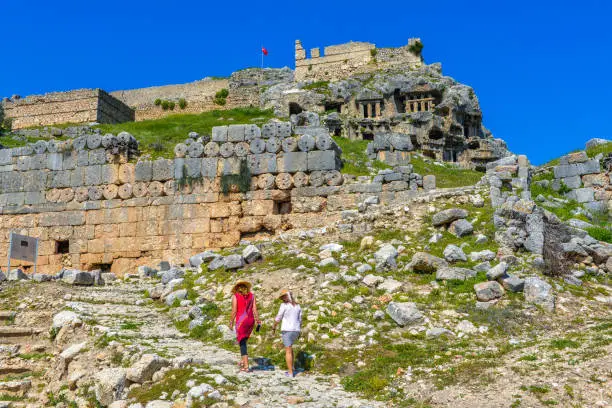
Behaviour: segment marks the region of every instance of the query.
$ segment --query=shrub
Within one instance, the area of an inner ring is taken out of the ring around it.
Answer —
[[[216,93],[213,102],[217,105],[224,106],[226,103],[226,99],[229,95],[229,91],[225,88],[222,89]]]
[[[586,229],[586,230],[590,236],[600,241],[609,242],[607,243],[612,243],[612,229],[608,228],[595,226],[596,227],[590,227]]]
[[[155,98],[154,105],[156,106],[160,106],[162,104],[162,100],[158,98],[156,100]]]
[[[420,55],[424,46],[423,45],[420,41],[416,41],[409,46],[409,51],[415,55]]]
[[[565,194],[570,192],[572,190],[562,181],[561,180],[560,187],[560,188],[558,192],[560,194]]]
[[[174,110],[175,106],[176,106],[175,102],[171,101],[169,101],[169,108],[170,110]]]
[[[370,52],[370,53],[372,57],[376,57],[377,53],[377,49],[373,48],[375,49],[371,49]]]
[[[187,102],[184,98],[180,98],[178,102],[179,108],[181,109],[185,109],[187,106]]]
[[[168,110],[170,107],[170,102],[166,100],[164,100],[161,102],[161,106],[163,110]]]

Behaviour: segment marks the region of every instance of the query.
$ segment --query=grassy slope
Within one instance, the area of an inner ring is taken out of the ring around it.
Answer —
[[[606,154],[608,153],[612,153],[612,142],[609,143],[593,147],[586,150],[588,157],[593,157],[600,153]],[[544,167],[555,166],[559,164],[559,158],[556,158],[548,162],[541,166]],[[576,149],[569,152],[575,152],[580,151],[580,149]]]
[[[415,172],[424,175],[432,174],[436,176],[437,187],[446,188],[473,185],[481,179],[483,173],[473,170],[465,169],[461,169],[451,165],[445,165],[435,164],[431,161],[427,161],[417,154],[411,154],[411,162]],[[342,150],[343,167],[342,172],[348,174],[359,176],[368,176],[376,173],[380,170],[392,167],[377,160],[370,160],[366,154],[366,149],[369,141],[365,140],[351,140],[341,137],[333,137]],[[368,167],[372,168],[375,171],[371,172]]]
[[[203,134],[210,134],[214,126],[247,123],[261,124],[266,122],[274,116],[272,110],[262,110],[255,108],[240,108],[224,111],[213,111],[196,114],[173,115],[159,119],[108,125],[98,125],[102,132],[117,134],[122,131],[127,131],[139,139],[141,152],[145,154],[150,154],[152,158],[163,157],[174,157],[173,149],[176,144],[185,140],[189,132],[193,131]],[[155,144],[162,144],[156,148]]]

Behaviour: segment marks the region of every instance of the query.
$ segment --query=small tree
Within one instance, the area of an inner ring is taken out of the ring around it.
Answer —
[[[169,109],[170,107],[170,102],[166,100],[164,100],[161,102],[161,106],[164,111]]]
[[[155,98],[154,105],[156,106],[160,106],[162,104],[162,100],[158,98],[156,100]]]
[[[184,98],[180,98],[178,102],[178,104],[181,110],[185,109],[187,106],[187,102]]]
[[[423,45],[420,41],[415,41],[408,48],[410,52],[417,56],[421,55],[422,50],[424,46]]]

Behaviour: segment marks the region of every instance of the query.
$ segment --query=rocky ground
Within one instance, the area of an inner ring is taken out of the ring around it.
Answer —
[[[538,269],[538,257],[523,251],[510,255],[498,247],[486,190],[469,188],[436,198],[436,194],[395,207],[380,206],[375,199],[363,201],[357,210],[344,212],[341,222],[323,229],[292,232],[220,252],[209,252],[193,257],[187,267],[174,266],[162,272],[148,267],[114,282],[105,274],[106,286],[80,286],[73,283],[93,283],[69,273],[54,281],[14,280],[2,283],[2,327],[0,399],[15,406],[112,407],[230,406],[261,407],[275,406],[350,407],[402,406],[461,407],[608,406],[612,400],[612,330],[610,281],[607,270],[579,263],[573,279],[549,278]],[[238,277],[253,282],[264,326],[251,340],[251,357],[269,357],[277,370],[239,374],[236,365],[238,354],[227,325],[231,306],[230,288]],[[304,310],[304,332],[296,348],[312,357],[312,369],[292,379],[285,377],[282,346],[269,330],[278,305],[276,295],[281,288],[291,288]]]

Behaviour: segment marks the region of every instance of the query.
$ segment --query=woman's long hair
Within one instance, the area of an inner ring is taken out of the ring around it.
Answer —
[[[236,292],[241,294],[245,296],[249,294],[249,290],[247,286],[243,284],[241,284],[236,287]]]
[[[288,301],[294,306],[298,305],[297,304],[296,300],[292,292],[288,291],[286,295],[288,297]]]

